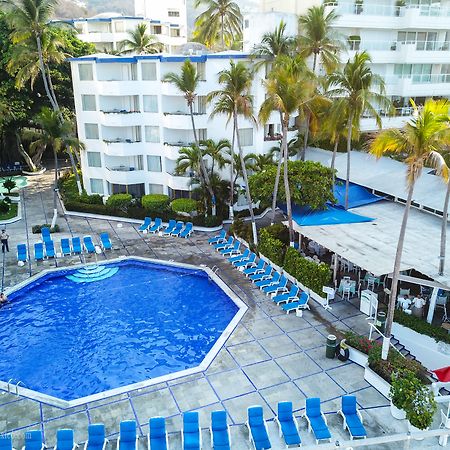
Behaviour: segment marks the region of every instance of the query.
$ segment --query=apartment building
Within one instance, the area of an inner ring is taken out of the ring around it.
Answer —
[[[418,104],[422,104],[426,98],[450,97],[450,1],[430,2],[395,0],[357,0],[353,1],[326,2],[326,11],[334,10],[339,16],[335,24],[336,34],[345,42],[346,50],[342,55],[342,62],[346,61],[358,51],[366,50],[371,54],[373,72],[382,76],[385,81],[387,94],[392,100],[396,109],[396,117],[388,117],[382,110],[383,127],[400,126],[411,117],[411,109],[409,99],[413,98]],[[266,31],[273,30],[274,26],[267,17],[264,21],[260,20],[260,13],[245,15],[244,22],[244,35],[245,51],[251,51],[251,47],[258,42],[259,37]],[[279,24],[279,12],[285,12],[283,20],[291,25],[295,18],[295,12],[292,5],[281,3],[276,12],[272,13]],[[362,129],[367,130],[376,129],[375,120],[367,115],[362,122]]]
[[[117,57],[110,55],[92,55],[71,60],[72,76],[79,138],[86,146],[81,159],[84,186],[89,194],[95,193],[106,195],[123,192],[129,192],[136,196],[152,193],[164,193],[174,198],[188,196],[192,187],[191,182],[192,172],[181,175],[174,173],[180,148],[187,146],[194,141],[190,115],[183,95],[174,85],[161,81],[168,72],[180,72],[186,56],[164,55],[149,55],[125,57]],[[196,64],[201,80],[194,109],[196,126],[199,139],[232,139],[232,128],[225,117],[209,118],[213,107],[205,101],[209,92],[220,88],[217,79],[220,71],[229,67],[230,59],[251,63],[247,54],[231,52],[189,56],[192,63]],[[239,133],[244,152],[265,153],[279,141],[281,128],[278,114],[273,113],[267,125],[258,127],[250,121],[239,118]],[[265,74],[262,68],[255,76],[252,91],[256,115],[265,96],[261,77]],[[288,137],[293,137],[294,131]]]
[[[121,50],[121,44],[124,40],[129,39],[129,32],[135,30],[138,25],[142,23],[146,23],[149,34],[154,35],[158,41],[164,45],[165,52],[170,53],[177,53],[180,47],[187,42],[186,27],[176,20],[162,20],[156,16],[123,16],[119,14],[111,13],[103,13],[90,18],[83,18],[67,20],[64,21],[72,24],[77,32],[80,39],[94,44],[98,51],[103,52],[112,52]],[[167,14],[162,16],[166,18]]]

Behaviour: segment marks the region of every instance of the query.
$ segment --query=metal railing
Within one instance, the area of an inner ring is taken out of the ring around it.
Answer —
[[[392,41],[382,41],[360,40],[348,40],[347,44],[350,51],[360,51],[364,50],[371,51],[399,51],[406,47],[412,48],[416,51],[450,51],[450,43],[447,41],[402,41],[398,40]]]
[[[369,340],[372,340],[372,334],[374,330],[384,339],[388,338],[377,328],[377,327],[374,323],[370,322],[368,322],[368,323],[370,327],[369,336]],[[396,351],[404,358],[406,357],[392,344],[391,338],[389,341],[389,345]]]

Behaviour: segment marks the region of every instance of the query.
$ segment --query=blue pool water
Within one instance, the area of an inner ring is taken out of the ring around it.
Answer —
[[[11,303],[0,309],[0,380],[7,381],[12,378],[23,381],[25,387],[66,400],[71,400],[196,366],[201,362],[239,309],[234,303],[203,271],[171,267],[134,260],[128,260],[106,265],[120,268],[111,278],[89,283],[77,283],[65,277],[77,271],[66,270],[48,274],[9,296]]]

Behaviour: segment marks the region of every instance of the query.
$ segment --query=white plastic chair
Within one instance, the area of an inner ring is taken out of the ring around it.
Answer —
[[[350,299],[351,289],[349,285],[344,285],[343,290],[343,292],[342,297],[344,301],[347,297],[348,302]]]
[[[375,277],[373,276],[369,276],[367,280],[367,287],[368,289],[373,291],[375,286]]]

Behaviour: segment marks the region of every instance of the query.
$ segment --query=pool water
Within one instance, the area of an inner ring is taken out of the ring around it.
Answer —
[[[0,349],[0,379],[6,381],[12,378],[23,382],[27,388],[65,400],[72,400],[199,365],[239,309],[235,304],[203,271],[175,267],[134,260],[127,260],[106,265],[120,268],[111,278],[89,283],[76,283],[65,277],[77,271],[64,270],[47,274],[8,296],[11,302],[0,309]]]

